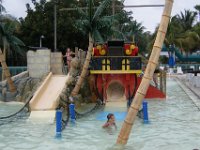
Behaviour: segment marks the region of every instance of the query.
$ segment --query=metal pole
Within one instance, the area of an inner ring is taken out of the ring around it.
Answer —
[[[40,49],[42,46],[42,39],[45,38],[44,35],[41,35],[40,38]]]
[[[134,5],[120,6],[114,6],[117,8],[133,8],[148,7],[163,7],[165,6],[161,4],[159,5]],[[72,11],[78,9],[76,8],[64,8],[60,9],[60,11]],[[89,8],[87,7],[81,7],[81,9],[86,10]],[[93,9],[97,9],[97,7],[93,7]],[[114,3],[115,5],[115,2],[111,3],[113,4]]]
[[[40,35],[40,49],[42,46],[42,39]]]
[[[56,9],[57,5],[56,7],[56,2],[55,0],[54,7],[54,50],[56,53],[57,49],[57,7]]]
[[[115,13],[115,0],[112,0],[112,15],[116,14]]]

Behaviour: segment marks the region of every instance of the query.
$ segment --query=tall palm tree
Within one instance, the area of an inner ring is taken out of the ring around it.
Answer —
[[[142,101],[145,96],[147,91],[154,72],[157,65],[163,43],[167,29],[168,23],[170,19],[171,10],[172,8],[173,0],[166,0],[165,3],[165,7],[163,12],[162,19],[160,25],[155,42],[153,48],[147,67],[144,74],[143,78],[130,107],[127,115],[125,119],[119,135],[117,140],[117,144],[121,144],[124,145],[127,143],[133,124],[139,109],[141,105]]]
[[[18,22],[16,20],[12,20],[8,19],[6,20],[3,21],[5,22],[0,23],[0,45],[4,50],[4,55],[12,53],[12,51],[16,51],[19,54],[23,56],[25,55],[25,53],[21,48],[22,46],[26,46],[25,45],[19,38],[15,36],[15,33],[18,27]]]
[[[145,28],[146,27],[142,26],[142,23],[138,23],[136,20],[132,20],[134,21],[131,21],[127,23],[124,24],[121,29],[122,33],[124,33],[125,37],[130,41],[134,42],[135,43],[138,41],[139,35],[140,37],[143,33]]]
[[[173,16],[170,21],[168,27],[165,39],[165,41],[164,41],[167,46],[175,44],[175,41],[178,36],[183,33],[184,29],[183,28],[179,22],[179,21],[176,16]]]
[[[199,18],[199,23],[200,21],[200,5],[196,5],[195,8],[198,12]]]
[[[22,46],[26,46],[25,45],[18,37],[15,36],[16,29],[17,31],[18,29],[19,24],[18,21],[13,19],[14,18],[8,17],[10,18],[4,18],[4,21],[0,23],[0,45],[4,50],[4,54],[8,53],[9,54],[13,52],[11,51],[17,51],[15,52],[23,56],[25,55],[25,53],[21,48]]]
[[[199,35],[194,30],[194,23],[196,14],[193,12],[185,10],[185,13],[181,12],[181,14],[173,17],[172,18],[169,24],[166,36],[165,41],[166,46],[171,45],[175,45],[180,48],[187,54],[197,47],[198,47],[199,43]]]
[[[77,8],[78,11],[80,15],[81,19],[77,21],[79,29],[81,29],[81,31],[86,33],[89,34],[89,44],[87,54],[83,67],[81,74],[71,94],[73,96],[77,95],[80,89],[86,75],[88,71],[89,64],[91,59],[92,47],[93,49],[94,42],[103,42],[104,40],[103,36],[104,37],[107,37],[108,31],[111,30],[112,22],[112,16],[102,16],[103,11],[110,5],[111,1],[112,0],[104,0],[96,10],[94,12],[93,5],[93,0],[89,0],[88,7],[87,11],[84,11],[79,8]],[[101,31],[105,31],[103,32],[101,34]]]
[[[2,0],[0,0],[0,14],[1,16],[2,12],[5,12],[6,11],[4,6],[2,4]]]
[[[184,12],[182,12],[178,15],[176,16],[180,24],[183,28],[184,32],[185,31],[192,29],[193,26],[197,15],[197,12],[192,11],[188,10],[184,10]]]
[[[7,66],[4,55],[3,54],[1,48],[0,49],[0,61],[2,66],[2,70],[6,70],[5,71],[4,73],[6,78],[10,91],[11,92],[15,92],[16,90],[16,88],[11,78],[11,75]]]
[[[192,30],[198,34],[200,37],[200,23],[197,23],[193,28]]]
[[[180,47],[186,54],[187,56],[190,52],[191,54],[191,51],[197,48],[200,42],[200,36],[198,35],[199,34],[193,31],[187,31],[182,34],[175,40],[176,46]]]

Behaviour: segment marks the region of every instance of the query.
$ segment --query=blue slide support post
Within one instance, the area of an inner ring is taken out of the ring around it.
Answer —
[[[148,105],[147,101],[143,101],[142,106],[143,104],[143,116],[144,114],[143,120],[144,124],[148,124],[149,123],[148,114]]]
[[[61,110],[57,110],[56,113],[56,136],[57,138],[61,137],[62,125],[62,111]]]
[[[70,113],[70,117],[73,122],[75,119],[75,105],[74,104],[70,104],[69,107]]]

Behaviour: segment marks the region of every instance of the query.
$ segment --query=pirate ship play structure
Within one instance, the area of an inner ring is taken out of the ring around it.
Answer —
[[[142,78],[142,58],[138,54],[138,47],[131,43],[124,43],[124,41],[109,41],[104,44],[99,44],[93,48],[93,55],[91,61],[90,74],[94,76],[95,80],[94,86],[96,86],[96,92],[97,96],[106,101],[113,99],[118,99],[123,96],[126,97],[126,100],[130,100],[133,98]],[[154,82],[159,82],[159,86],[157,83],[149,87],[147,94],[145,98],[165,98],[165,88],[164,77],[162,72],[157,71],[156,73],[155,71],[156,79]]]

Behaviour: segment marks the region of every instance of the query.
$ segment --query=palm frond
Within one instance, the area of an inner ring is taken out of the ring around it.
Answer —
[[[0,15],[2,12],[6,12],[6,10],[4,6],[0,3]]]
[[[100,42],[101,43],[105,42],[100,33],[98,30],[94,30],[92,35],[92,39],[93,38],[95,42]]]
[[[20,39],[15,36],[11,35],[9,39],[9,42],[14,44],[15,45],[21,46],[25,46],[25,45]]]
[[[16,23],[13,21],[8,21],[4,23],[1,23],[0,26],[0,42],[3,47],[3,48],[8,50],[7,52],[8,54],[11,53],[10,48],[12,48],[11,50],[14,51],[16,50],[20,55],[25,55],[25,52],[23,51],[17,51],[19,50],[21,46],[25,46],[25,44],[18,38],[14,35],[14,33],[16,29]]]
[[[123,40],[127,41],[127,38],[125,38],[126,36],[120,31],[116,28],[114,27],[112,27],[113,35],[113,37],[117,38],[115,39]]]
[[[104,0],[100,5],[95,12],[93,16],[92,21],[97,20],[98,20],[98,19],[102,13],[105,9],[106,8],[111,4],[111,0]]]
[[[74,6],[75,10],[78,14],[80,18],[80,19],[84,19],[88,18],[87,12],[86,11],[82,11],[84,10],[80,8],[74,5],[75,6],[72,5],[73,8]]]
[[[91,31],[91,25],[88,19],[78,19],[80,20],[76,20],[75,26],[77,27],[79,31],[80,31],[84,34],[86,35],[90,32],[88,31]]]

